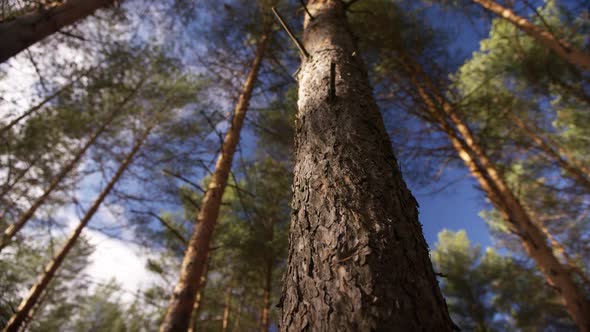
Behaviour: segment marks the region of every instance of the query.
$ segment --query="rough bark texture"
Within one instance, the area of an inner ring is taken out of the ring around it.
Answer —
[[[0,24],[0,59],[1,63],[48,36],[92,14],[98,9],[112,4],[115,0],[67,0],[65,3],[49,8],[42,7],[34,11],[4,22]]]
[[[12,239],[25,225],[34,215],[39,208],[44,204],[52,193],[76,166],[91,146],[95,143],[98,138],[108,127],[116,117],[117,112],[112,112],[109,117],[101,127],[93,133],[83,147],[78,151],[74,157],[58,174],[44,191],[42,195],[36,199],[28,209],[20,216],[16,222],[12,224],[4,231],[0,240],[0,252],[9,244]]]
[[[130,164],[149,134],[150,130],[148,128],[137,141],[130,152],[125,158],[114,175],[95,201],[91,207],[86,213],[78,225],[71,234],[62,248],[45,268],[43,274],[31,288],[27,296],[23,299],[16,312],[11,318],[2,332],[18,332],[20,328],[27,318],[42,294],[52,280],[55,274],[72,248],[73,248],[82,231],[98,210],[100,206]]]
[[[510,9],[502,6],[495,1],[485,0],[471,0],[486,9],[505,19],[519,29],[526,33],[530,36],[549,49],[553,51],[564,60],[572,64],[580,67],[586,70],[590,70],[590,54],[583,52],[564,40],[559,39],[551,33],[533,24],[523,17],[519,16]]]
[[[296,129],[296,152],[289,254],[282,299],[281,331],[450,331],[453,326],[436,280],[418,219],[417,204],[404,182],[370,86],[365,66],[357,53],[346,19],[343,2],[338,0],[308,1],[307,7],[314,19],[305,16],[303,42],[311,57],[303,58],[299,75],[299,93]],[[331,63],[336,65],[334,94],[329,92]]]
[[[462,159],[472,175],[477,180],[489,199],[512,227],[512,232],[519,237],[526,252],[535,262],[545,277],[547,281],[558,293],[567,311],[581,331],[590,331],[590,303],[582,291],[575,282],[570,268],[559,261],[549,243],[546,235],[540,225],[540,221],[535,219],[508,185],[484,150],[477,142],[472,132],[456,111],[452,104],[448,102],[417,63],[406,62],[406,68],[410,74],[413,85],[436,124],[446,133],[458,155]]]
[[[190,322],[191,314],[197,292],[199,288],[195,280],[200,280],[206,264],[213,232],[218,219],[222,196],[226,186],[235,150],[239,140],[241,130],[255,83],[266,49],[267,43],[271,30],[267,28],[258,43],[254,61],[249,74],[243,86],[241,95],[235,108],[231,125],[224,139],[220,155],[217,161],[214,173],[208,186],[197,218],[197,222],[184,257],[180,272],[180,276],[170,301],[167,313],[160,328],[160,332],[173,332],[186,331]]]

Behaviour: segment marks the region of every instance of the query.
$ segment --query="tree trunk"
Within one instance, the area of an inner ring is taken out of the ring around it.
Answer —
[[[191,318],[191,323],[190,321],[188,332],[194,332],[198,331],[198,323],[200,319],[200,311],[202,307],[203,298],[204,294],[204,290],[207,283],[208,273],[209,268],[211,259],[209,258],[205,267],[202,278],[201,278],[199,286],[199,290],[196,296],[195,302]]]
[[[533,24],[523,17],[519,16],[510,9],[502,6],[495,1],[487,0],[471,0],[486,9],[503,18],[527,34],[538,42],[554,52],[564,60],[572,64],[580,67],[586,70],[590,70],[590,54],[583,52],[566,41],[558,38],[553,34]]]
[[[5,126],[0,129],[0,136],[9,130],[21,121],[34,113],[38,111],[45,105],[73,86],[77,82],[92,70],[85,71],[86,72],[67,84],[62,87],[26,111],[21,115],[11,121]]]
[[[94,13],[97,9],[105,7],[114,2],[114,0],[67,0],[63,3],[50,8],[41,7],[31,12],[7,21],[0,23],[0,39],[2,42],[0,45],[0,63],[4,62],[25,49],[52,34],[67,26],[71,25],[84,18]]]
[[[99,129],[95,131],[81,149],[77,153],[74,157],[58,174],[51,182],[49,186],[45,190],[41,196],[36,199],[26,212],[21,215],[16,222],[10,225],[4,232],[0,241],[0,252],[9,244],[12,239],[33,216],[38,209],[40,207],[44,204],[51,194],[76,166],[90,147],[94,144],[100,135],[105,132],[105,131],[116,118],[120,111],[119,108],[123,106],[131,100],[138,88],[137,86],[136,89],[123,100],[114,111],[109,114],[105,122],[101,125]]]
[[[274,256],[271,248],[268,253],[267,252],[264,281],[263,300],[263,305],[262,310],[261,317],[260,332],[268,332],[269,328],[270,314],[270,301],[272,289],[272,280],[273,264]],[[268,234],[267,243],[271,246],[274,236],[274,220],[275,219],[271,218],[268,225],[267,234]]]
[[[267,27],[258,43],[254,60],[249,74],[245,82],[239,99],[236,105],[230,128],[226,134],[216,166],[202,202],[201,208],[197,217],[197,221],[182,263],[180,277],[170,301],[167,313],[160,328],[160,332],[171,332],[186,331],[190,322],[190,318],[196,295],[199,289],[194,280],[200,280],[208,257],[210,244],[219,213],[223,193],[226,187],[234,153],[239,141],[240,134],[259,70],[266,50],[267,42],[271,32],[270,27]]]
[[[19,182],[35,165],[38,161],[40,159],[34,159],[34,160],[30,162],[28,166],[20,172],[12,182],[11,184],[9,181],[10,179],[7,180],[0,193],[0,200],[4,198],[4,196],[14,188]]]
[[[70,251],[76,243],[82,231],[94,215],[98,210],[102,203],[130,164],[150,133],[151,128],[147,128],[137,141],[130,152],[123,161],[114,175],[95,201],[91,207],[86,213],[78,225],[71,234],[62,248],[52,260],[45,268],[43,274],[31,288],[28,294],[18,307],[17,312],[13,315],[2,332],[18,332],[21,326],[38,300],[41,294],[46,288]]]
[[[240,325],[242,312],[245,300],[244,295],[243,293],[239,304],[238,309],[236,313],[236,316],[233,329],[232,328],[232,332],[239,332],[240,330]]]
[[[281,331],[451,331],[453,325],[437,283],[418,219],[417,203],[404,182],[370,86],[366,69],[359,56],[346,21],[344,3],[339,0],[310,0],[306,6],[314,20],[305,15],[303,41],[310,56],[303,58],[299,75],[299,93],[296,129],[296,148],[289,255],[282,300]],[[333,63],[335,67],[334,85],[330,80]]]
[[[479,146],[467,124],[461,119],[452,104],[448,102],[430,79],[422,70],[416,62],[406,64],[412,78],[412,82],[424,104],[427,112],[430,112],[437,123],[447,135],[458,154],[487,195],[490,200],[512,227],[512,232],[520,238],[525,251],[536,263],[548,282],[557,291],[563,302],[566,309],[580,330],[585,332],[590,331],[590,302],[585,298],[584,293],[576,284],[569,268],[561,263],[557,258],[548,243],[547,238],[540,227],[540,221],[533,219],[524,206],[502,177],[481,146]]]
[[[226,295],[226,299],[225,303],[224,308],[222,323],[222,327],[221,332],[226,332],[229,325],[229,320],[231,309],[232,288],[230,285],[227,290]]]
[[[267,269],[265,279],[265,284],[263,292],[263,305],[261,314],[260,331],[263,332],[268,332],[269,326],[269,317],[270,301],[270,297],[272,281],[271,277],[272,273],[272,267],[269,269]]]

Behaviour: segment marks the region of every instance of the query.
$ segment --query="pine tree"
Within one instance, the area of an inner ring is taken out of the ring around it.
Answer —
[[[308,54],[302,54],[301,68],[297,76],[299,84],[298,112],[296,126],[296,146],[289,258],[282,299],[282,315],[280,327],[282,331],[319,330],[355,331],[362,330],[426,330],[451,331],[452,324],[436,281],[417,215],[417,203],[405,185],[368,80],[367,70],[360,57],[346,19],[346,4],[340,0],[308,1],[304,24],[303,43]]]
[[[47,287],[53,278],[66,257],[76,243],[82,231],[97,211],[106,197],[129,166],[132,160],[144,143],[150,132],[153,127],[148,127],[141,135],[130,152],[125,158],[112,178],[86,213],[78,225],[74,230],[62,248],[59,252],[46,267],[43,274],[30,290],[28,295],[19,306],[17,311],[2,331],[7,332],[18,331],[25,320],[29,315],[32,309],[38,301],[40,296]]]
[[[194,230],[189,242],[183,261],[179,280],[173,292],[167,314],[161,326],[160,331],[182,331],[187,330],[199,285],[194,280],[200,280],[206,263],[213,232],[218,218],[221,201],[228,179],[234,153],[238,144],[241,130],[261,64],[266,51],[267,44],[271,31],[268,22],[258,42],[253,63],[243,86],[241,94],[234,111],[229,130],[226,135],[221,148],[221,152],[216,164],[214,173],[205,193]]]
[[[529,35],[541,44],[554,52],[560,57],[573,65],[578,66],[585,70],[590,70],[590,54],[581,50],[577,45],[573,45],[566,40],[556,35],[551,31],[549,31],[532,23],[524,17],[518,15],[512,10],[492,0],[471,0],[487,10],[501,17]]]

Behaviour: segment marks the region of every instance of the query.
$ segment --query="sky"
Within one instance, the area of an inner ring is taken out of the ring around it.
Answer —
[[[429,190],[440,187],[440,183],[432,188],[422,188],[411,183],[407,183],[420,204],[420,219],[423,225],[424,235],[431,249],[435,247],[438,233],[444,229],[448,229],[456,231],[466,229],[472,243],[485,247],[493,244],[484,221],[479,217],[480,211],[486,208],[484,197],[475,187],[474,179],[466,176],[466,170],[447,169],[445,178],[463,178],[437,194],[428,194]],[[114,277],[130,294],[139,288],[144,288],[154,281],[154,276],[145,269],[145,263],[152,253],[148,250],[132,243],[109,237],[95,230],[86,229],[84,233],[96,248],[90,259],[91,263],[86,272],[94,280],[105,282]],[[467,57],[478,48],[479,41],[486,30],[485,26],[472,25],[456,28],[457,22],[462,21],[452,12],[444,12],[433,13],[431,19],[434,24],[442,27],[452,24],[457,33],[453,35],[455,39],[450,42],[454,53]],[[21,95],[31,79],[35,80],[34,71],[30,66],[21,66],[12,60],[9,65],[8,80],[1,80],[0,84],[10,84],[22,91],[14,92]],[[114,223],[125,223],[125,220],[118,220],[103,207],[91,222],[93,226]],[[67,221],[68,228],[73,228],[78,221],[78,217],[72,209],[63,209],[59,211],[60,218]],[[91,202],[94,193],[88,190],[85,201]],[[243,145],[253,144],[253,138],[249,138]]]
[[[480,216],[481,211],[490,208],[486,205],[485,196],[476,187],[476,181],[467,174],[467,169],[451,169],[447,168],[444,172],[442,179],[461,179],[452,183],[442,191],[435,194],[427,193],[446,184],[444,182],[433,185],[433,188],[422,188],[411,182],[407,183],[420,205],[420,220],[423,225],[424,235],[431,249],[435,248],[438,233],[444,229],[456,231],[461,230],[466,230],[471,242],[485,247],[494,245],[484,220]],[[475,18],[468,21],[455,10],[447,10],[434,6],[428,12],[428,23],[434,26],[451,32],[449,42],[450,54],[454,55],[459,59],[468,59],[474,51],[478,50],[480,40],[487,37],[489,26],[489,20]]]

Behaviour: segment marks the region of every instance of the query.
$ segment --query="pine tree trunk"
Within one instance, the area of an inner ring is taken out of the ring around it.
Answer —
[[[48,96],[38,103],[23,113],[23,114],[9,122],[8,124],[0,129],[0,138],[6,132],[12,128],[21,121],[26,118],[30,116],[41,109],[45,105],[73,86],[77,82],[88,73],[91,71],[89,69],[85,74],[81,75],[75,79],[59,89],[52,94]]]
[[[576,284],[570,269],[558,260],[549,244],[547,238],[540,227],[540,221],[533,219],[523,204],[509,187],[483,149],[477,142],[467,124],[463,121],[450,103],[446,101],[443,95],[421,69],[416,62],[406,67],[411,74],[413,84],[426,107],[442,130],[446,133],[458,155],[462,159],[472,175],[478,181],[490,200],[502,215],[505,220],[513,227],[512,232],[520,238],[525,251],[536,263],[548,282],[555,289],[562,300],[567,311],[580,330],[584,332],[590,331],[590,303],[582,291]],[[425,89],[430,90],[430,95]]]
[[[232,328],[232,332],[239,332],[240,330],[241,317],[244,305],[245,299],[243,295],[240,301],[238,309],[236,313],[236,316],[233,329]]]
[[[222,146],[221,153],[217,161],[214,173],[208,186],[198,215],[196,225],[188,245],[181,268],[180,277],[170,301],[167,313],[160,328],[160,332],[171,332],[186,331],[190,322],[190,318],[196,295],[199,289],[194,280],[200,280],[208,257],[210,244],[219,213],[223,193],[226,187],[234,153],[239,141],[240,134],[259,70],[266,50],[267,43],[271,30],[267,27],[258,44],[250,72],[243,86],[241,95],[235,108],[230,128],[226,135]]]
[[[269,326],[269,320],[270,298],[271,279],[272,269],[266,272],[265,280],[265,284],[263,292],[263,305],[261,314],[260,331],[263,332],[268,332]]]
[[[107,6],[113,3],[113,0],[67,0],[63,3],[50,8],[41,7],[34,11],[12,19],[0,23],[0,39],[2,42],[0,45],[0,63],[4,62],[25,49],[52,34],[67,26],[71,25],[84,18],[93,14],[96,10]]]
[[[226,294],[226,298],[224,306],[224,310],[223,315],[221,332],[226,332],[229,325],[229,320],[231,308],[232,289],[231,285],[227,290]]]
[[[105,131],[116,118],[119,113],[121,107],[123,106],[132,99],[139,87],[138,85],[135,90],[124,99],[113,112],[110,113],[105,121],[90,137],[81,150],[78,151],[74,157],[58,174],[44,191],[42,195],[36,199],[26,212],[19,216],[18,220],[12,224],[4,231],[0,240],[0,252],[9,244],[12,239],[25,225],[34,215],[37,210],[45,203],[51,194],[76,166],[80,161],[87,151]]]
[[[30,162],[28,166],[20,172],[12,182],[13,183],[6,183],[5,187],[4,185],[1,192],[0,193],[0,200],[4,198],[4,196],[14,188],[19,182],[35,165],[38,161],[40,159],[34,159],[34,160]]]
[[[586,70],[590,70],[590,54],[583,52],[564,40],[559,39],[553,34],[533,24],[523,17],[519,16],[510,9],[502,6],[495,1],[487,0],[471,0],[486,9],[503,18],[527,34],[538,42],[554,52],[564,60],[572,64],[580,67]]]
[[[211,259],[209,258],[205,267],[202,278],[201,278],[199,286],[199,290],[196,296],[195,303],[193,308],[193,312],[191,318],[191,323],[190,321],[188,332],[194,332],[198,331],[198,323],[200,320],[200,313],[202,306],[204,292],[207,282],[208,276],[208,272],[210,264]]]
[[[281,331],[451,331],[453,326],[434,274],[418,217],[417,203],[404,183],[370,85],[366,69],[358,54],[346,20],[344,4],[341,0],[309,0],[307,7],[314,20],[305,15],[303,41],[310,57],[303,57],[299,76],[299,93],[296,129],[296,148],[289,255],[282,300]],[[332,64],[335,64],[335,84],[331,84]]]
[[[269,253],[269,256],[266,261],[266,266],[263,295],[263,305],[262,310],[261,317],[260,332],[268,332],[269,328],[270,316],[270,302],[272,287],[273,258],[272,253]],[[272,234],[270,240],[272,242]],[[272,227],[270,231],[272,232]]]
[[[37,302],[40,296],[52,280],[55,274],[69,253],[76,243],[82,231],[98,210],[104,200],[108,195],[132,161],[134,157],[140,149],[149,134],[150,129],[147,129],[136,142],[132,149],[123,161],[114,175],[95,201],[91,207],[86,213],[78,225],[71,234],[62,248],[52,260],[45,268],[43,274],[31,288],[28,294],[23,300],[19,306],[16,313],[10,319],[3,332],[18,332],[21,326],[28,316],[30,312]]]

